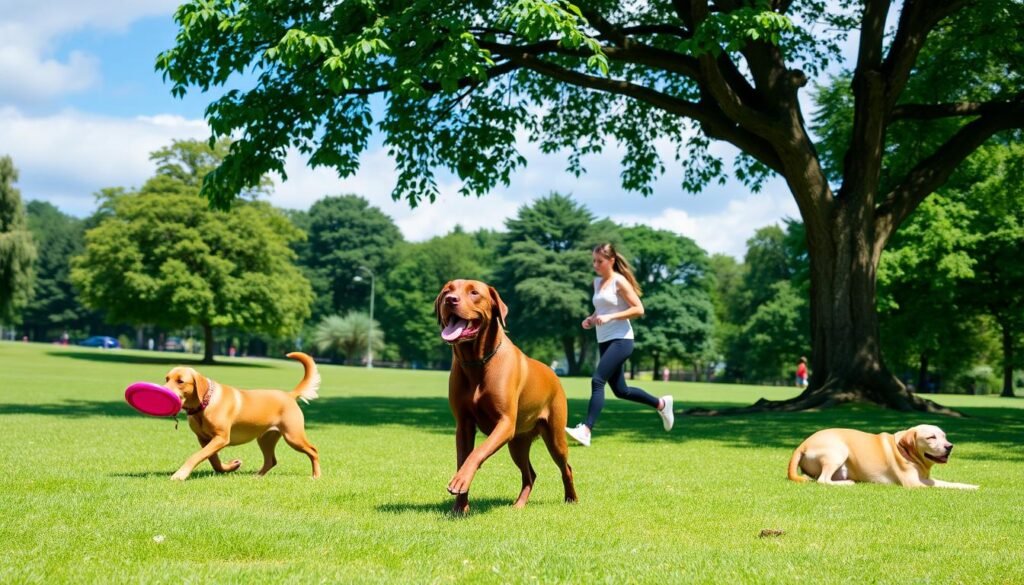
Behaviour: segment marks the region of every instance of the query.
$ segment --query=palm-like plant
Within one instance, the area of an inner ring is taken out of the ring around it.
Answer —
[[[319,351],[325,354],[344,357],[347,364],[358,360],[360,356],[365,357],[368,335],[374,353],[379,353],[384,347],[383,333],[378,323],[370,319],[367,313],[352,311],[343,317],[339,315],[333,315],[326,317],[318,324],[314,333],[313,341]]]

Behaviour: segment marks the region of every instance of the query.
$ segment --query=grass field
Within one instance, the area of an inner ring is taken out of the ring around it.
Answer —
[[[322,398],[304,407],[309,437],[322,454],[323,478],[311,481],[308,458],[279,443],[278,466],[264,479],[253,478],[262,458],[255,443],[227,448],[223,459],[242,458],[244,467],[234,474],[214,475],[206,462],[183,484],[168,478],[198,446],[186,424],[139,415],[123,401],[123,388],[135,380],[160,381],[170,366],[194,361],[195,356],[95,350],[0,342],[0,424],[3,440],[0,486],[0,583],[810,583],[1024,583],[1024,532],[1022,520],[1024,400],[992,397],[938,396],[938,401],[962,410],[969,417],[949,418],[892,412],[860,406],[815,413],[710,418],[678,416],[674,432],[665,433],[655,412],[610,397],[590,447],[569,450],[581,502],[566,506],[557,472],[541,443],[532,452],[539,480],[526,510],[511,509],[520,476],[503,449],[479,471],[471,494],[472,514],[453,519],[445,486],[455,470],[454,425],[447,407],[447,373],[322,366]],[[975,492],[868,485],[839,488],[787,482],[784,470],[794,446],[816,429],[835,426],[890,432],[924,422],[940,425],[957,446],[950,463],[936,468],[935,477],[983,486]],[[209,377],[238,387],[294,387],[302,366],[289,360],[228,359],[200,370]],[[651,393],[674,393],[678,410],[695,406],[747,404],[762,396],[783,398],[793,389],[648,381]],[[589,379],[565,379],[573,424],[585,413]],[[778,536],[759,538],[762,529],[781,530]]]

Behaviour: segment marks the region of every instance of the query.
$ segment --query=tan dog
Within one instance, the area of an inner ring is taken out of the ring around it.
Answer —
[[[303,414],[296,399],[311,400],[318,396],[320,377],[312,357],[300,352],[294,352],[286,355],[303,363],[305,372],[303,379],[291,393],[275,390],[241,390],[215,382],[188,367],[175,367],[168,372],[165,386],[181,396],[190,427],[196,435],[202,448],[188,459],[172,476],[171,480],[185,480],[197,465],[208,458],[217,473],[231,472],[239,468],[242,462],[237,459],[224,466],[217,455],[219,451],[229,445],[238,445],[256,439],[264,455],[264,463],[257,475],[262,476],[277,464],[274,452],[276,443],[282,436],[293,449],[307,454],[312,462],[313,478],[321,476],[317,449],[308,442],[305,434]]]
[[[794,452],[789,463],[788,476],[791,481],[806,482],[809,478],[799,475],[798,468],[821,483],[830,484],[851,485],[856,482],[866,482],[901,485],[905,487],[940,487],[966,489],[978,489],[976,485],[947,482],[931,478],[930,471],[934,463],[946,463],[953,447],[940,428],[932,425],[920,425],[895,433],[872,434],[850,429],[827,429],[816,432],[804,441]]]
[[[469,512],[468,492],[475,474],[487,458],[508,443],[510,455],[522,474],[522,488],[514,504],[519,509],[526,505],[536,477],[529,458],[532,442],[540,434],[561,473],[566,503],[577,501],[572,469],[567,461],[568,447],[563,431],[567,418],[567,400],[558,378],[549,367],[526,356],[505,334],[504,327],[508,309],[495,289],[479,281],[454,279],[443,287],[435,302],[435,313],[442,328],[441,337],[452,346],[453,361],[449,379],[449,400],[456,424],[457,472],[446,487],[456,497],[453,510],[456,514]],[[474,448],[477,427],[487,436],[483,443]]]

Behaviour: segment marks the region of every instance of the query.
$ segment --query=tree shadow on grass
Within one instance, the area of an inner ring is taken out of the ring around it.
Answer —
[[[136,411],[122,400],[105,401],[89,400],[66,400],[61,402],[45,403],[20,403],[10,404],[0,403],[0,415],[30,415],[53,416],[74,419],[93,417],[131,417],[154,418],[168,418],[173,421],[173,417],[148,417]],[[180,420],[184,421],[184,414]]]
[[[93,352],[83,351],[51,350],[46,352],[49,356],[104,363],[122,363],[138,365],[163,365],[172,366],[176,365],[248,368],[271,368],[271,365],[246,360],[242,361],[228,359],[211,363],[204,363],[199,359],[194,359],[191,354],[169,353],[154,353],[154,355],[141,355],[137,353],[125,353],[114,350],[99,351]]]
[[[1024,452],[1019,445],[1019,438],[1024,435],[1024,410],[1007,408],[961,408],[967,417],[955,418],[890,410],[863,404],[846,405],[817,412],[791,413],[766,413],[709,417],[677,414],[674,430],[666,434],[656,413],[638,404],[612,399],[607,401],[595,430],[595,437],[607,436],[630,441],[658,443],[679,443],[698,440],[712,441],[739,448],[794,448],[810,435],[823,428],[852,428],[871,433],[894,432],[920,424],[934,424],[944,429],[953,443],[978,443],[999,447],[999,455],[985,454],[979,458],[1024,461]],[[434,433],[453,434],[455,425],[446,397],[399,398],[395,397],[358,396],[354,397],[327,397],[305,406],[307,426],[343,424],[357,426],[403,425]],[[570,425],[583,418],[589,401],[583,399],[569,399]]]
[[[934,424],[944,429],[953,443],[981,444],[996,448],[978,456],[983,459],[1024,462],[1024,450],[1020,446],[1020,437],[1024,435],[1024,409],[990,407],[960,408],[968,417],[955,418],[911,412],[901,412],[860,404],[847,405],[816,412],[790,413],[765,413],[708,417],[677,414],[675,428],[667,434],[662,428],[659,417],[650,409],[637,404],[609,398],[594,431],[595,442],[604,437],[641,443],[663,444],[696,441],[714,441],[731,447],[793,449],[809,435],[823,428],[852,428],[872,433],[895,432],[922,423]],[[345,396],[339,397],[325,396],[303,406],[307,428],[341,425],[357,427],[403,426],[426,432],[453,436],[455,425],[446,397]],[[0,415],[35,415],[65,417],[71,419],[99,416],[108,417],[145,417],[120,400],[102,401],[71,400],[55,403],[27,404],[0,404]],[[582,419],[589,402],[584,399],[569,399],[570,425]],[[181,425],[187,425],[183,414]]]

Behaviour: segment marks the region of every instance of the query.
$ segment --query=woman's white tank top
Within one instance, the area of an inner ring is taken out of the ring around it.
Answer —
[[[601,291],[602,278],[598,277],[594,279],[594,294],[592,299],[597,315],[606,315],[620,312],[630,308],[628,304],[619,292],[619,275],[614,273],[611,283]],[[597,325],[596,330],[598,343],[616,339],[634,339],[634,334],[629,320],[612,320],[603,325]]]

